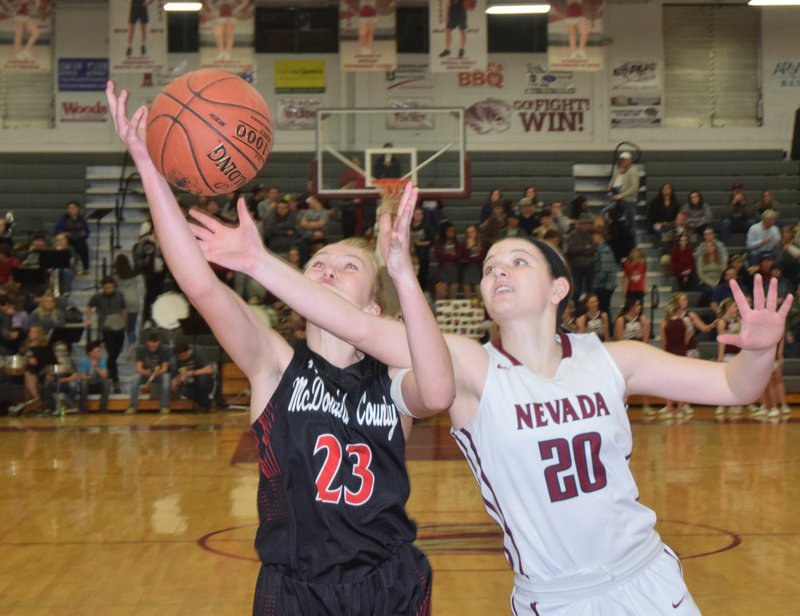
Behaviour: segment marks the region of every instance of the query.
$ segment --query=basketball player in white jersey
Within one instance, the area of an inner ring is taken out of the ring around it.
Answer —
[[[766,300],[759,280],[751,309],[735,281],[731,285],[743,318],[739,335],[724,335],[721,341],[744,349],[727,364],[675,356],[636,341],[603,343],[594,335],[556,334],[556,325],[570,294],[569,272],[563,258],[551,247],[537,240],[510,238],[494,243],[485,259],[481,291],[488,312],[499,327],[499,339],[483,346],[461,336],[446,336],[456,377],[456,399],[450,410],[453,435],[476,476],[488,511],[504,532],[504,553],[516,576],[511,603],[512,613],[542,616],[694,615],[700,613],[683,581],[680,562],[655,531],[656,514],[638,501],[638,491],[628,466],[633,441],[623,398],[636,394],[669,398],[679,388],[688,400],[702,404],[744,404],[757,398],[770,376],[776,345],[782,336],[791,296],[777,309],[777,286],[772,281]],[[235,229],[221,227],[198,238],[207,258],[231,269],[242,269],[303,315],[391,365],[411,365],[402,324],[363,315],[308,282],[263,248],[251,219]]]

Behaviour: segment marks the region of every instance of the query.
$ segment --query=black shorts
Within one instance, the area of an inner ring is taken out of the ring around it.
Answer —
[[[258,578],[253,608],[253,616],[431,616],[432,571],[425,555],[411,545],[401,545],[382,566],[359,581],[347,584],[314,584],[286,576],[275,566],[262,564]]]
[[[148,9],[144,1],[140,0],[132,0],[130,5],[129,24],[134,24],[139,21],[143,24],[147,24],[149,21]]]
[[[467,30],[467,15],[465,10],[456,6],[451,5],[448,17],[448,21],[445,29],[453,30],[456,29]]]

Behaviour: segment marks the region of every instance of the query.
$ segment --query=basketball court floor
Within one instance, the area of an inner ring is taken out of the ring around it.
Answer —
[[[5,616],[83,615],[130,616],[213,615],[249,615],[258,565],[252,546],[256,525],[257,470],[245,411],[197,415],[93,415],[60,419],[0,418],[0,612]],[[698,605],[706,615],[797,615],[800,588],[800,429],[796,415],[775,423],[746,419],[716,421],[711,409],[700,409],[690,422],[645,420],[638,410],[631,411],[635,445],[631,463],[644,503],[657,511],[661,536],[683,557],[684,575]],[[450,437],[445,416],[417,425],[407,450],[412,493],[407,507],[419,525],[419,546],[428,554],[434,569],[434,616],[507,614],[512,575],[502,557],[500,533],[484,511],[474,479]]]

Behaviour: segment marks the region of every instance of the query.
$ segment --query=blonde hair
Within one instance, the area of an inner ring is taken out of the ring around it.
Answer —
[[[349,237],[336,242],[336,244],[348,246],[359,250],[364,256],[366,262],[372,266],[373,272],[373,284],[370,293],[370,299],[374,301],[383,309],[385,305],[384,300],[384,292],[383,283],[380,274],[380,264],[374,251],[366,240],[360,237]]]
[[[721,317],[725,315],[728,310],[731,306],[736,304],[735,300],[731,296],[723,300],[720,304],[718,310],[718,316]]]

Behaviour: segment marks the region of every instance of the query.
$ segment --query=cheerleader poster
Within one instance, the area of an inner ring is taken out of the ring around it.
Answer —
[[[228,71],[240,75],[252,84],[255,79],[255,0],[204,0],[200,18],[200,66],[204,68],[214,68]]]
[[[600,71],[603,67],[603,21],[604,5],[603,0],[552,0],[548,19],[548,70],[587,71]]]
[[[51,46],[52,26],[51,13],[52,5],[49,0],[0,0],[0,69],[7,72],[32,73],[52,73],[52,51]]]
[[[391,71],[397,68],[396,37],[396,22],[395,3],[390,0],[341,0],[339,18],[339,41],[340,70],[345,71]]]

